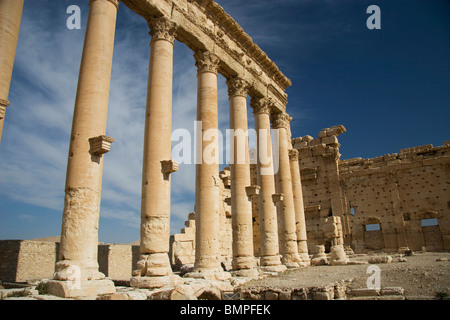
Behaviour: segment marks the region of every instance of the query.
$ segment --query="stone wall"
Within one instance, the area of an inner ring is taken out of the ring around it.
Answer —
[[[342,228],[342,241],[357,252],[383,249],[389,251],[395,251],[405,248],[413,250],[450,250],[450,207],[449,194],[450,172],[450,142],[445,142],[443,146],[435,147],[428,145],[400,150],[400,153],[387,155],[369,159],[358,158],[346,160],[340,160],[338,136],[346,131],[342,125],[322,130],[316,139],[310,136],[293,139],[294,148],[298,149],[299,153],[308,237],[308,246],[312,248],[319,243],[327,246],[330,240],[325,231],[324,223],[328,217],[335,216],[340,217]],[[437,225],[429,226],[422,226],[422,219],[437,219]]]
[[[29,241],[15,240],[2,240],[0,243],[0,280],[10,282],[25,282],[28,280],[34,280],[53,277],[59,244],[52,242]]]
[[[47,279],[52,278],[55,271],[55,265],[58,254],[59,247],[59,243],[40,241],[18,240],[0,240],[0,280],[6,282],[24,282],[42,279]],[[114,280],[129,280],[132,272],[132,267],[136,265],[139,254],[139,246],[125,245],[110,244],[106,245],[99,245],[98,250],[98,254],[99,270],[108,277]]]

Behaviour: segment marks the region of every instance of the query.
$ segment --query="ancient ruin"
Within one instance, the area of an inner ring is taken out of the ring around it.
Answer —
[[[439,147],[425,146],[402,150],[398,154],[369,159],[340,160],[338,136],[346,131],[342,125],[322,130],[316,140],[310,136],[292,139],[285,91],[292,83],[228,14],[213,0],[124,0],[120,1],[148,22],[150,51],[145,126],[140,235],[140,245],[98,245],[98,234],[103,164],[115,139],[105,136],[115,31],[119,0],[91,0],[78,83],[68,157],[64,205],[60,242],[0,241],[0,276],[3,281],[20,282],[46,278],[47,293],[66,298],[91,297],[120,297],[113,280],[128,281],[130,287],[138,289],[172,288],[152,294],[153,299],[219,296],[221,292],[233,290],[229,278],[251,279],[296,268],[320,265],[340,266],[349,264],[348,255],[376,250],[399,252],[423,250],[450,250],[449,142]],[[202,132],[218,129],[217,78],[221,73],[227,80],[231,129],[235,132],[233,151],[234,158],[229,167],[219,173],[219,162],[203,158],[208,147],[218,151],[217,141],[198,140],[196,153],[201,162],[196,165],[195,206],[180,234],[170,235],[171,174],[176,174],[179,164],[171,159],[173,52],[175,38],[192,49],[197,69],[197,120],[202,122]],[[8,94],[23,4],[23,0],[0,0],[0,36],[6,50],[0,50],[0,138],[8,100]],[[251,164],[248,139],[245,135],[248,129],[247,103],[253,110],[258,142],[257,154],[264,152],[270,160]],[[343,297],[343,286],[338,285],[303,294],[320,298]],[[200,279],[223,282],[212,291],[199,293],[187,285]],[[277,140],[274,144],[279,158],[272,157],[272,130],[277,130]],[[436,226],[421,226],[423,219],[438,219]],[[37,254],[42,262],[39,268],[28,268]],[[270,291],[264,296],[282,298],[283,293]],[[372,232],[366,225],[378,224],[380,229]],[[244,292],[242,298],[252,295]]]

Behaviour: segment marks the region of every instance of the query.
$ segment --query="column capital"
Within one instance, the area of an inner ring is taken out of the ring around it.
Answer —
[[[157,40],[167,40],[173,44],[175,39],[176,29],[176,25],[168,18],[164,16],[160,17],[152,17],[147,21],[150,29],[149,33],[152,37],[152,41]]]
[[[248,86],[249,86],[248,82],[240,77],[236,76],[232,76],[232,77],[227,78],[226,83],[228,87],[228,93],[230,98],[236,96],[242,96],[247,97],[248,90]]]
[[[270,106],[269,101],[268,99],[264,97],[265,98],[252,98],[250,102],[250,106],[253,108],[253,112],[256,116],[256,114],[260,114],[262,113],[270,115]]]
[[[283,112],[279,113],[273,114],[271,116],[271,122],[273,129],[277,129],[284,128],[288,131],[290,122],[292,119],[287,113]]]
[[[213,53],[209,51],[205,50],[197,50],[194,55],[196,62],[195,64],[198,69],[198,73],[209,72],[213,73],[217,75],[220,61],[219,57]]]
[[[103,0],[106,1],[110,2],[116,6],[117,10],[119,9],[119,0]],[[90,6],[92,2],[96,1],[98,0],[90,0],[89,4]]]
[[[293,161],[298,162],[299,158],[299,153],[297,149],[290,149],[289,152],[289,159],[292,163]]]

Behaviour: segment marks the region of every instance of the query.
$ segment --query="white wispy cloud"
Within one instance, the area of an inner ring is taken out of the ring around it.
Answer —
[[[54,210],[56,214],[62,214],[64,199],[64,187],[70,134],[88,7],[85,2],[73,1],[82,7],[83,21],[83,30],[68,30],[65,25],[65,1],[56,6],[53,1],[39,1],[39,15],[33,10],[35,3],[26,4],[20,32],[20,40],[16,55],[15,72],[10,94],[11,106],[8,110],[3,133],[0,157],[0,193],[25,204],[30,204]],[[105,154],[102,191],[101,216],[120,225],[133,228],[137,231],[140,225],[140,216],[144,128],[150,41],[146,22],[123,5],[119,13],[115,43],[106,134],[115,138],[110,153]],[[174,53],[173,118],[172,129],[185,129],[189,131],[194,143],[194,122],[196,118],[197,90],[197,73],[192,51],[183,44],[176,41]],[[178,172],[172,175],[171,233],[178,233],[183,226],[188,214],[194,210],[195,182],[195,164],[182,164]],[[223,77],[219,76],[218,84],[219,112],[219,128],[223,134],[224,160],[229,151],[225,133],[229,125],[229,112],[227,88]],[[19,218],[30,222],[34,217],[32,212]],[[249,109],[249,127],[253,126],[253,117]],[[190,153],[194,155],[193,145]]]

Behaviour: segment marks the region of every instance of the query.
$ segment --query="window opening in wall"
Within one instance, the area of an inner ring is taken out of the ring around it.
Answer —
[[[353,216],[355,216],[355,209],[356,208],[352,207],[350,209],[350,214]]]
[[[380,225],[381,224],[369,224],[365,225],[365,230],[368,231],[377,231],[381,230]]]
[[[436,226],[438,225],[438,221],[437,218],[430,218],[428,219],[421,219],[421,225],[422,227],[429,226]]]

